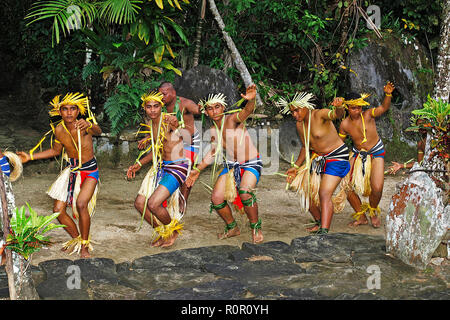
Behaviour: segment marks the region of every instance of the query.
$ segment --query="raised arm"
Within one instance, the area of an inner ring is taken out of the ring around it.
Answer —
[[[245,106],[241,111],[236,114],[233,114],[233,115],[232,119],[237,123],[239,123],[244,122],[254,111],[255,107],[256,87],[256,86],[257,85],[253,84],[246,88],[246,94],[241,94],[241,97],[248,101],[247,102]]]
[[[390,107],[392,94],[395,88],[393,84],[389,81],[384,87],[383,89],[385,93],[385,96],[383,101],[381,105],[375,108],[372,108],[370,115],[375,118],[376,117],[380,116],[384,113],[388,111]]]
[[[344,105],[343,106],[344,98],[340,97],[335,97],[331,104],[334,108],[330,110],[324,109],[320,110],[326,111],[326,117],[322,119],[327,120],[331,120],[331,121],[343,118],[345,114]]]
[[[197,114],[201,114],[201,111],[200,106],[193,101],[189,99],[185,98],[183,98],[182,103],[182,107],[190,113],[195,115]]]

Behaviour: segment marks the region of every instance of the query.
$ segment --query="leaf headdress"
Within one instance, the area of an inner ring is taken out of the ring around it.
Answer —
[[[295,108],[295,109],[300,108],[306,108],[310,110],[314,110],[315,105],[309,101],[314,97],[313,94],[306,92],[297,92],[291,101],[286,100],[283,96],[277,101],[275,102],[276,106],[280,108],[282,114],[286,114],[290,112],[290,108],[291,106]]]

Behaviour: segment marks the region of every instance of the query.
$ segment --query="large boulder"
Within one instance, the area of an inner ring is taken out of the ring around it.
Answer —
[[[227,98],[226,103],[230,106],[237,102],[240,98],[237,86],[230,77],[227,76],[223,71],[207,67],[207,66],[200,65],[183,72],[182,77],[177,77],[174,82],[175,87],[178,95],[191,99],[196,103],[203,99],[207,98],[209,94],[223,93]]]
[[[422,171],[416,171],[397,186],[397,192],[393,195],[386,218],[386,247],[387,251],[398,257],[404,262],[410,265],[423,269],[428,265],[435,251],[443,240],[445,241],[446,234],[450,226],[450,207],[442,190],[438,188],[428,174]],[[421,170],[416,163],[412,170]]]
[[[349,73],[350,90],[359,93],[370,93],[371,95],[367,100],[371,103],[371,107],[380,105],[384,98],[383,87],[387,81],[392,81],[396,88],[394,92],[391,107],[391,116],[387,113],[377,120],[378,131],[383,140],[392,140],[395,129],[401,139],[412,144],[413,134],[403,132],[410,124],[411,111],[415,109],[421,109],[423,104],[426,100],[427,94],[431,93],[433,88],[433,77],[431,60],[427,56],[427,50],[416,40],[401,39],[391,34],[385,34],[383,40],[373,36],[369,36],[367,46],[356,51],[349,55],[348,66],[357,74]]]

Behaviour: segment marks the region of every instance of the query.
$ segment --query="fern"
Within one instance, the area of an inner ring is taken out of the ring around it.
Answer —
[[[86,64],[82,70],[82,79],[85,80],[90,76],[96,74],[100,73],[100,67],[97,62],[96,60],[91,60],[87,65]]]
[[[104,109],[111,122],[111,131],[112,135],[117,136],[128,126],[136,125],[141,118],[140,112],[141,96],[152,88],[152,83],[141,80],[132,80],[131,87],[127,85],[118,85],[116,89],[116,93],[113,95],[105,102]]]

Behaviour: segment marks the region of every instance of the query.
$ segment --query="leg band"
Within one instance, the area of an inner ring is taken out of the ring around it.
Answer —
[[[364,215],[367,210],[369,210],[370,205],[367,203],[362,203],[361,206],[361,210],[359,212],[355,212],[352,216],[354,220],[359,221],[359,220],[363,214]]]
[[[261,225],[262,223],[261,219],[257,219],[259,220],[255,223],[250,223],[250,228],[254,230],[255,231],[259,230],[261,229]]]
[[[381,211],[380,207],[378,206],[375,208],[371,207],[369,203],[368,207],[369,211],[369,216],[371,217],[375,216],[379,216]]]
[[[225,229],[225,233],[230,230],[234,229],[237,225],[237,223],[235,220],[229,224],[226,224]]]
[[[225,202],[215,205],[212,201],[210,204],[210,212],[211,214],[213,209],[218,210],[222,209],[227,205],[227,201],[223,201]]]
[[[246,200],[243,200],[241,199],[242,204],[245,206],[253,206],[257,199],[256,198],[255,194],[249,191],[243,190],[239,190],[239,195],[244,194],[250,194],[251,196],[251,198]]]

